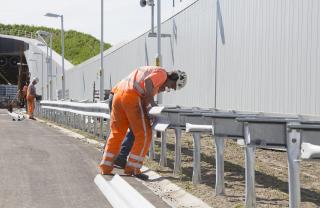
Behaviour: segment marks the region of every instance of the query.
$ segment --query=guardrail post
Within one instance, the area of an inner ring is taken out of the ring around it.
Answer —
[[[72,115],[73,119],[72,117],[73,121],[72,122],[72,126],[75,130],[76,126],[76,115],[74,112]]]
[[[289,207],[292,208],[299,208],[300,206],[301,199],[300,184],[300,165],[301,141],[301,135],[300,130],[287,128],[288,135],[287,136],[287,143],[288,165],[288,171],[289,193]]]
[[[104,118],[101,117],[100,120],[100,127],[99,140],[102,141],[103,139],[103,132]]]
[[[69,112],[67,112],[67,124],[70,128],[71,126],[71,122],[70,117],[71,113]]]
[[[78,128],[80,131],[81,127],[81,115],[78,115],[77,118],[77,123],[76,121],[77,126],[77,130]]]
[[[215,137],[216,153],[216,178],[215,193],[218,197],[218,195],[223,195],[225,194],[224,177],[224,138],[222,137]]]
[[[88,133],[91,133],[91,116],[88,116],[87,130]]]
[[[57,120],[57,123],[59,124],[63,123],[61,122],[62,118],[62,115],[60,111],[57,111],[57,118],[56,116]]]
[[[201,176],[200,159],[200,132],[193,132],[193,142],[194,146],[193,157],[193,173],[192,180],[193,184],[199,184],[201,181]]]
[[[175,134],[175,158],[174,165],[174,169],[173,173],[175,177],[176,176],[180,173],[181,173],[181,129],[179,126],[178,128],[174,128]]]
[[[66,125],[66,112],[65,111],[61,112],[62,114],[62,124],[65,125]]]
[[[155,158],[154,145],[155,147],[154,139],[156,135],[156,131],[152,130],[152,134],[150,146],[149,151],[149,157],[147,157],[151,160],[154,160]]]
[[[86,126],[87,116],[83,115],[82,118],[82,131],[86,132],[84,131],[86,131]]]
[[[251,208],[256,207],[256,203],[255,182],[255,151],[256,147],[247,145],[246,144],[245,151],[245,200],[245,204],[247,208]],[[248,141],[250,141],[250,136],[249,127],[247,122],[245,122],[244,125],[244,135],[246,143],[247,144]]]
[[[161,150],[160,155],[161,153],[160,158],[160,166],[165,167],[167,166],[167,154],[166,156],[167,150],[167,135],[166,130],[163,132],[161,132]]]
[[[94,128],[93,126],[94,130],[93,128],[93,133],[96,137],[97,133],[97,117],[92,118],[94,119]]]

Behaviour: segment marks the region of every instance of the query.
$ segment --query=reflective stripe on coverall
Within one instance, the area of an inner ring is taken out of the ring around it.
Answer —
[[[155,68],[146,72],[147,76],[143,73],[131,73],[132,76],[126,79],[121,81],[121,84],[117,85],[117,89],[113,99],[111,117],[111,132],[106,145],[104,155],[100,165],[101,174],[110,174],[113,168],[113,162],[118,154],[119,153],[121,144],[127,132],[129,125],[135,136],[135,141],[129,156],[125,171],[126,174],[139,174],[144,158],[148,151],[150,145],[152,132],[151,127],[150,120],[147,114],[146,109],[142,101],[142,96],[134,87],[132,82],[139,80],[143,77],[143,83],[140,81],[142,88],[144,88],[144,79],[148,79],[149,74],[155,89],[155,95],[159,88],[165,81],[167,77],[165,69],[160,68]]]

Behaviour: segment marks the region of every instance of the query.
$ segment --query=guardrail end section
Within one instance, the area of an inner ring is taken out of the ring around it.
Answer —
[[[149,111],[149,114],[152,115],[160,115],[162,111],[164,108],[164,106],[156,106],[152,107]]]
[[[304,159],[320,159],[320,146],[318,145],[314,145],[310,143],[306,143],[302,142],[301,147],[301,158]]]
[[[147,208],[156,208],[136,190],[128,183],[117,174],[109,181],[108,181],[100,174],[99,174],[95,177],[94,181],[95,183],[103,194],[114,208],[142,208],[140,207]]]

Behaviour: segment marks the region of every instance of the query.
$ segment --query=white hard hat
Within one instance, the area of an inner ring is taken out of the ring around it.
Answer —
[[[36,77],[34,77],[32,81],[33,82],[34,82],[38,83],[39,81],[40,80]]]
[[[179,90],[181,89],[186,85],[187,81],[187,74],[185,72],[178,70],[173,72],[177,73],[178,77],[179,77],[176,82],[176,89]]]

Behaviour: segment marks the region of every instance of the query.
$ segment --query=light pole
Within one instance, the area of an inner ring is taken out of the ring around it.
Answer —
[[[103,101],[104,99],[104,75],[103,58],[104,45],[103,38],[103,33],[104,35],[103,28],[103,13],[104,15],[103,1],[105,0],[101,0],[101,32],[100,49],[101,62],[100,77],[100,101]]]
[[[43,85],[44,81],[43,72],[43,53],[36,52],[32,52],[32,54],[37,55],[41,55],[41,94],[43,97]]]
[[[53,35],[52,32],[42,31],[37,31],[38,36],[41,40],[41,41],[45,43],[46,44],[42,44],[40,43],[36,45],[42,46],[46,46],[47,52],[46,62],[47,64],[47,98],[48,100],[52,100],[52,39]],[[48,49],[48,45],[46,41],[44,40],[42,36],[47,37],[49,37],[50,45],[50,57],[49,54]]]
[[[157,0],[157,35],[156,33],[157,41],[157,47],[156,62],[156,66],[162,66],[161,44],[161,0]],[[154,22],[153,24],[154,18],[154,0],[140,0],[140,5],[141,7],[145,7],[147,5],[151,6],[151,38],[154,34],[153,32]],[[162,104],[163,100],[162,95],[160,92],[157,96],[157,100],[158,104]]]
[[[59,16],[61,19],[61,47],[62,63],[62,99],[65,99],[65,77],[64,60],[64,34],[63,19],[63,15],[56,14],[52,13],[46,13],[45,16],[50,17],[58,18]]]
[[[100,60],[101,58],[100,67],[100,101],[103,101],[104,99],[104,76],[103,59],[103,53],[104,49],[103,36],[103,18],[104,10],[103,1],[105,0],[101,0],[101,31],[100,48]],[[102,140],[103,134],[103,118],[101,118],[100,121],[100,129],[99,140]]]
[[[162,62],[161,47],[161,0],[157,0],[157,47],[156,64],[158,66],[162,66]],[[160,92],[157,96],[157,100],[158,104],[162,104],[163,102],[163,97],[161,93]]]

